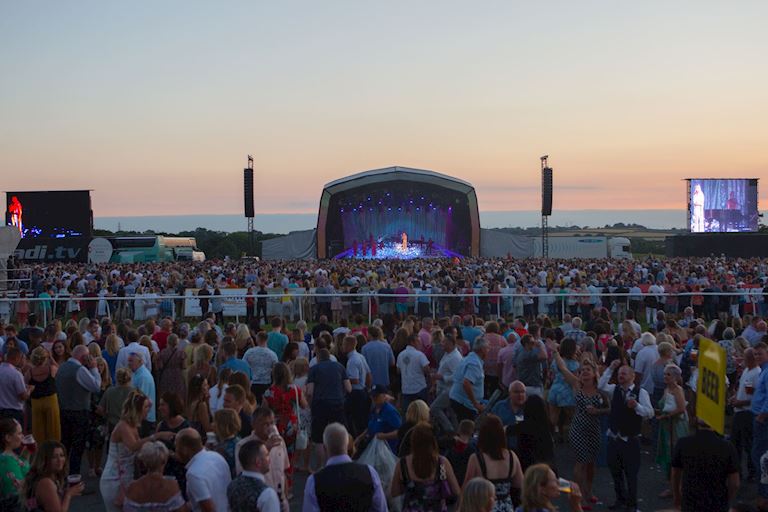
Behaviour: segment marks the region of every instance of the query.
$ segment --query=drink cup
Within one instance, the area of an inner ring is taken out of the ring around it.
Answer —
[[[82,478],[81,474],[72,474],[67,477],[67,482],[69,487],[73,487],[78,485],[82,482]]]
[[[696,362],[698,358],[698,350],[694,349],[692,349],[690,353],[691,360],[694,362]]]
[[[217,438],[215,432],[207,432],[206,435],[206,445],[209,446],[215,446],[217,442]]]
[[[32,453],[36,450],[36,441],[33,436],[34,435],[30,434],[23,437],[22,444],[27,450],[28,451]]]
[[[563,478],[558,478],[558,487],[561,493],[572,493],[571,482]]]
[[[524,415],[521,413],[515,415],[515,419],[516,423],[522,423],[524,420]]]
[[[745,383],[745,391],[747,395],[752,395],[754,392],[754,386],[753,382],[750,381]]]

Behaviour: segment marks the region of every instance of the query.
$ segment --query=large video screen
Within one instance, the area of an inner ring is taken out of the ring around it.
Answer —
[[[17,227],[23,239],[41,239],[79,237],[92,235],[92,217],[90,191],[56,191],[6,192],[6,225]]]
[[[689,204],[688,213],[690,231],[696,233],[719,232],[753,232],[758,230],[757,179],[689,179]]]

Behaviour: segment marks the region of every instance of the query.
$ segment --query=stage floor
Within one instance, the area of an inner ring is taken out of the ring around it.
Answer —
[[[462,257],[461,255],[436,244],[432,244],[431,249],[425,244],[414,243],[409,245],[404,249],[401,242],[390,241],[392,242],[384,242],[383,246],[377,247],[375,256],[367,246],[364,254],[359,246],[356,253],[350,248],[336,255],[334,259],[364,259],[368,260],[379,259],[396,259],[405,260],[425,258],[447,258]]]

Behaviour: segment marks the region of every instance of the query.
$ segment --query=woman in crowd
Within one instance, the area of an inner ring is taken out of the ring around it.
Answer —
[[[191,425],[183,416],[183,404],[181,398],[175,392],[165,392],[161,397],[158,404],[158,410],[161,420],[157,427],[157,433],[168,432],[176,434],[183,429],[187,428]],[[178,461],[174,456],[166,463],[165,474],[176,478],[180,485],[185,484],[185,469],[183,464]],[[175,451],[174,443],[169,441],[163,441],[166,448],[172,453]]]
[[[91,394],[91,406],[89,427],[89,431],[86,438],[86,445],[88,452],[89,472],[89,476],[93,477],[100,476],[101,472],[101,464],[103,448],[107,435],[107,429],[106,422],[103,417],[99,414],[99,405],[104,394],[111,385],[112,381],[109,373],[109,369],[105,360],[100,356],[95,358],[97,368],[101,378],[100,392]],[[93,343],[90,345],[98,348],[97,344]]]
[[[156,370],[158,366],[157,357],[158,355],[153,346],[151,337],[148,335],[142,335],[139,339],[139,344],[147,349],[150,355],[151,365],[153,370]]]
[[[522,498],[522,505],[516,509],[516,512],[556,512],[558,508],[553,505],[552,501],[557,499],[561,492],[558,478],[550,467],[545,464],[536,464],[527,469],[524,476]],[[569,487],[569,503],[571,512],[581,512],[581,493],[577,483],[571,482],[565,482]]]
[[[107,512],[116,512],[121,510],[123,505],[125,489],[134,478],[134,454],[146,443],[157,439],[164,440],[172,440],[175,434],[169,432],[157,433],[145,438],[139,438],[138,428],[145,419],[150,408],[150,400],[138,390],[133,390],[124,403],[121,418],[111,434],[109,452],[105,467],[100,479],[100,491]]]
[[[550,388],[548,396],[550,418],[555,432],[562,441],[565,428],[569,424],[575,405],[575,394],[573,386],[565,379],[563,372],[559,369],[558,365],[553,362],[551,366],[554,376],[553,382]],[[576,342],[570,338],[566,338],[561,342],[559,350],[560,355],[564,361],[566,367],[572,374],[576,372],[579,367],[579,363],[575,360],[576,350]]]
[[[496,501],[494,485],[486,479],[478,477],[471,480],[464,485],[461,498],[457,512],[490,512],[494,509]]]
[[[256,397],[251,390],[250,380],[246,374],[242,372],[233,372],[230,376],[228,385],[232,386],[237,385],[241,386],[245,392],[245,401],[243,404],[243,412],[249,416],[255,411],[258,405],[258,402]]]
[[[355,445],[362,449],[374,436],[379,439],[387,441],[391,449],[395,452],[397,445],[398,430],[402,423],[401,417],[398,411],[390,402],[394,399],[388,395],[388,390],[382,386],[375,386],[372,392],[372,407],[369,418],[367,429],[361,433],[355,441]],[[416,402],[411,403],[412,407]]]
[[[292,341],[285,346],[283,354],[282,362],[288,364],[292,363],[295,359],[299,357],[299,347],[297,343]]]
[[[170,334],[167,338],[167,342],[166,346],[159,354],[157,358],[157,380],[158,386],[157,391],[159,395],[169,392],[175,393],[180,397],[186,396],[186,382],[184,376],[184,370],[186,362],[186,355],[184,351],[178,348],[179,337],[175,334]]]
[[[507,448],[507,443],[503,425],[498,416],[489,415],[481,422],[476,453],[470,456],[465,477],[465,485],[469,483],[472,479],[481,476],[493,484],[495,491],[495,501],[494,512],[513,512],[515,503],[519,501],[519,496],[523,481],[523,472],[517,456]]]
[[[60,365],[67,361],[70,356],[70,352],[65,342],[57,339],[52,346],[51,353],[51,357],[53,361],[56,365]]]
[[[55,377],[59,366],[54,363],[49,354],[44,348],[39,346],[32,351],[30,358],[31,366],[27,372],[26,379],[28,384],[35,386],[30,395],[31,401],[31,413],[32,433],[35,439],[39,443],[49,440],[60,441],[61,437],[60,412],[55,383]]]
[[[210,396],[208,382],[204,376],[197,374],[192,376],[188,386],[187,405],[188,403],[187,416],[191,426],[200,432],[202,437],[205,437],[207,432],[211,431],[211,417],[209,405]]]
[[[20,326],[25,326],[30,312],[29,302],[26,298],[26,289],[22,289],[19,293],[18,300],[14,303],[15,305],[16,324]]]
[[[679,367],[671,363],[664,368],[664,379],[666,386],[663,396],[658,403],[657,418],[659,422],[659,433],[657,443],[657,450],[656,463],[662,466],[668,478],[670,477],[672,455],[672,451],[678,439],[688,435],[688,419],[686,411],[686,402],[682,385],[682,373]],[[661,493],[659,497],[671,497],[671,490],[667,489]]]
[[[657,351],[658,349],[659,357],[651,367],[651,373],[653,384],[653,392],[650,397],[652,404],[657,404],[663,396],[666,385],[664,374],[665,369],[667,365],[673,362],[673,358],[675,354],[673,345],[667,341],[663,341],[658,344]]]
[[[272,373],[272,386],[264,393],[264,399],[275,414],[276,426],[280,435],[284,439],[289,454],[292,458],[299,425],[296,413],[296,408],[306,408],[308,405],[304,396],[299,387],[293,384],[290,371],[286,363],[279,362],[274,365]]]
[[[54,441],[46,441],[40,445],[34,458],[32,466],[24,479],[23,490],[23,495],[26,501],[26,508],[31,512],[68,512],[73,497],[80,496],[85,488],[85,483],[81,482],[75,485],[67,485],[67,461],[66,450],[62,444]]]
[[[294,385],[298,387],[301,392],[302,396],[306,397],[306,387],[309,368],[309,364],[306,358],[301,357],[293,361],[291,370],[294,377]],[[311,411],[308,405],[298,412],[298,429],[309,434],[311,427]],[[309,466],[310,449],[309,446],[302,450],[296,450],[294,457],[296,461],[296,469],[300,471],[306,470]]]
[[[569,442],[576,455],[576,461],[574,469],[574,478],[579,483],[585,502],[583,510],[592,510],[592,504],[598,501],[591,493],[596,463],[599,455],[601,440],[600,416],[608,413],[610,409],[609,401],[597,388],[598,371],[596,366],[591,360],[584,358],[576,376],[568,369],[565,362],[559,354],[555,352],[555,360],[558,367],[568,382],[578,390],[575,400],[576,406],[575,414],[569,432]]]
[[[421,423],[414,427],[411,438],[412,446],[412,453],[399,459],[395,467],[391,485],[390,493],[393,498],[404,495],[402,512],[446,512],[448,503],[460,495],[460,489],[451,466],[447,459],[439,455],[437,441],[431,427],[428,423]]]
[[[114,428],[120,420],[122,413],[123,405],[130,394],[133,390],[132,383],[132,374],[129,368],[121,368],[116,371],[116,385],[111,387],[105,391],[101,398],[97,411],[101,416],[105,417],[106,421],[107,433],[106,438],[109,438]]]
[[[211,363],[213,356],[213,348],[207,344],[202,344],[194,349],[193,355],[192,364],[187,370],[187,382],[191,385],[192,379],[196,376],[201,376],[207,380],[215,376],[215,370]],[[208,331],[214,333],[215,337],[215,331]]]
[[[116,368],[117,356],[120,349],[118,336],[115,334],[109,334],[106,339],[105,347],[101,355],[107,363],[109,367],[111,377],[113,381],[116,381]]]
[[[235,477],[236,460],[235,459],[235,449],[237,444],[240,440],[239,433],[242,427],[240,418],[236,411],[232,409],[220,409],[214,415],[214,431],[218,440],[214,450],[223,456],[227,462],[230,468],[232,478]]]
[[[19,496],[22,482],[30,469],[28,458],[30,453],[25,449],[19,457],[16,452],[22,445],[23,437],[22,426],[14,419],[3,417],[0,421],[0,458],[0,510],[17,510],[19,503]]]
[[[510,434],[517,436],[517,447],[516,452],[519,458],[523,471],[533,464],[540,463],[548,463],[554,466],[554,443],[551,428],[551,424],[548,420],[546,404],[541,397],[535,395],[528,397],[523,408],[524,420],[508,428]]]
[[[422,400],[416,400],[409,405],[406,411],[405,420],[400,426],[397,432],[398,446],[398,452],[401,457],[410,453],[411,449],[411,440],[412,430],[417,424],[424,423],[429,424],[430,419],[429,406]]]
[[[224,394],[229,384],[230,378],[233,372],[230,368],[222,368],[219,373],[216,384],[209,391],[210,396],[209,403],[209,407],[212,414],[214,414],[219,410],[223,408]]]
[[[164,478],[164,470],[169,459],[169,450],[162,442],[150,442],[143,445],[137,455],[137,459],[147,471],[145,475],[130,483],[126,488],[123,508],[123,512],[185,512],[189,510],[188,506],[182,496],[179,483],[174,479]]]

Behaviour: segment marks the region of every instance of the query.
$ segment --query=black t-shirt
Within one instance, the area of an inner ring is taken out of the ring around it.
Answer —
[[[728,510],[728,492],[726,482],[729,475],[738,472],[737,454],[733,445],[712,431],[708,430],[699,430],[693,435],[681,438],[675,445],[671,464],[673,468],[682,469],[682,497],[681,510],[695,512],[704,511],[719,512]]]

